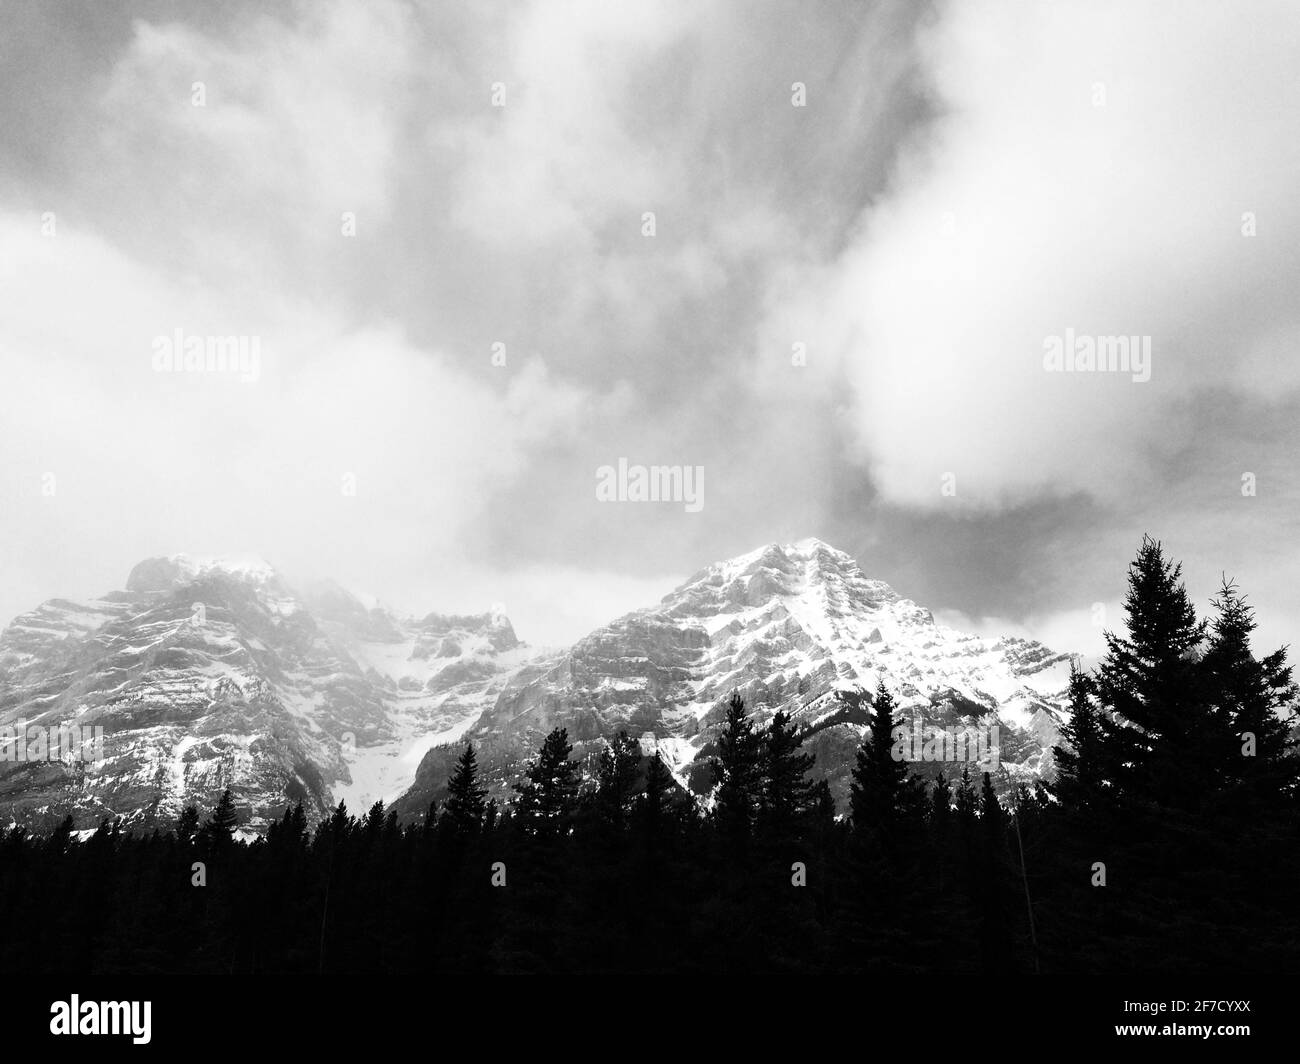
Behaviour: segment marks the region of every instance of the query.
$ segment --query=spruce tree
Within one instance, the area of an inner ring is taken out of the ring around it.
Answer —
[[[477,834],[481,829],[486,811],[486,789],[479,784],[476,754],[472,742],[467,744],[458,760],[448,783],[448,795],[443,807],[442,819],[453,832],[468,835]]]
[[[874,836],[887,850],[895,846],[903,829],[904,822],[913,810],[915,796],[908,782],[909,770],[906,761],[894,756],[894,730],[902,726],[902,719],[895,716],[896,703],[882,680],[875,693],[873,717],[867,734],[857,752],[850,790],[850,804],[853,829],[856,837]]]
[[[307,819],[300,799],[296,804],[289,819],[289,826],[290,836],[298,846],[307,836]]]
[[[647,764],[644,804],[648,812],[656,816],[661,815],[664,809],[667,797],[673,785],[672,774],[663,761],[660,753],[656,751]]]
[[[857,753],[850,786],[849,887],[841,920],[838,948],[849,971],[905,971],[915,965],[914,911],[906,910],[904,899],[915,896],[920,884],[920,869],[915,859],[922,845],[919,816],[918,789],[909,779],[907,762],[895,757],[894,729],[902,725],[895,713],[895,702],[882,680],[874,694],[872,719]],[[889,921],[879,919],[882,911],[892,914]],[[854,694],[842,699],[853,703]]]
[[[189,804],[183,810],[176,823],[175,834],[178,842],[183,846],[188,846],[198,832],[200,823],[198,808],[193,804]]]
[[[1216,612],[1203,665],[1211,695],[1219,712],[1220,740],[1226,748],[1223,764],[1225,782],[1234,785],[1246,784],[1251,791],[1292,793],[1296,784],[1297,760],[1289,755],[1292,745],[1287,725],[1279,713],[1292,710],[1298,694],[1284,647],[1258,660],[1251,650],[1251,636],[1256,627],[1252,609],[1234,584],[1225,578],[1213,604]]]
[[[538,834],[562,833],[567,831],[577,792],[578,780],[578,764],[569,759],[572,749],[565,728],[555,728],[547,735],[536,758],[531,762],[522,780],[514,786],[518,794],[517,806],[529,829]]]
[[[980,798],[982,838],[982,851],[978,874],[981,923],[981,952],[984,969],[987,974],[1005,974],[1014,968],[1014,947],[1008,909],[1007,820],[992,786],[990,774],[986,772],[982,775]]]
[[[760,815],[768,830],[778,835],[791,831],[797,819],[810,810],[814,802],[813,786],[805,777],[814,765],[814,756],[801,752],[802,738],[790,725],[790,718],[784,711],[777,711],[763,736],[760,771],[762,779],[760,795]]]
[[[726,718],[718,740],[718,753],[713,762],[719,781],[716,795],[715,816],[724,835],[734,841],[741,841],[749,836],[757,809],[761,787],[761,738],[754,730],[752,721],[738,692],[733,692],[728,703]]]
[[[953,791],[945,776],[941,774],[935,778],[931,788],[931,800],[928,816],[932,825],[948,825],[952,814]]]
[[[598,759],[596,804],[602,823],[617,832],[622,830],[626,822],[626,816],[636,784],[641,757],[640,742],[629,737],[627,731],[622,731],[602,750]]]
[[[345,838],[351,831],[353,820],[347,809],[345,801],[341,799],[332,814],[328,823],[329,836],[336,841]]]
[[[929,863],[936,889],[941,892],[948,878],[945,873],[951,862],[951,857],[953,810],[952,812],[953,792],[945,776],[940,773],[931,786],[930,799],[926,812],[928,836],[930,846]]]
[[[1093,699],[1094,681],[1073,662],[1068,686],[1070,718],[1061,730],[1062,742],[1052,749],[1057,769],[1051,792],[1068,808],[1079,808],[1093,805],[1102,794],[1104,772],[1102,723]]]
[[[216,807],[204,826],[204,833],[213,845],[219,848],[229,845],[233,839],[238,820],[235,810],[231,793],[227,787],[223,792]]]
[[[645,790],[639,801],[637,818],[646,853],[652,858],[657,854],[667,830],[669,813],[668,804],[674,782],[671,772],[664,763],[660,754],[657,750],[648,760],[646,768]]]
[[[1128,637],[1106,632],[1107,653],[1098,672],[1096,690],[1100,703],[1115,715],[1102,723],[1102,760],[1116,771],[1115,788],[1121,795],[1171,804],[1190,804],[1206,791],[1212,780],[1208,735],[1216,731],[1213,716],[1204,697],[1197,654],[1205,636],[1205,623],[1198,618],[1181,580],[1181,566],[1166,560],[1160,543],[1147,536],[1130,568],[1125,606]]]
[[[379,800],[372,804],[367,813],[364,828],[365,839],[369,843],[374,843],[382,833],[385,817],[385,809],[383,801]]]
[[[964,838],[970,838],[977,815],[978,799],[969,772],[969,766],[963,766],[963,771],[954,794],[954,806],[957,822]]]

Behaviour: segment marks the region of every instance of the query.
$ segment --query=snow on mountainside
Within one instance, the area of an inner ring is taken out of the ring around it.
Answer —
[[[738,689],[761,722],[782,708],[806,731],[806,743],[841,806],[846,800],[849,770],[866,721],[850,719],[835,692],[862,688],[870,692],[883,680],[907,717],[940,727],[999,727],[1004,784],[1046,771],[1061,721],[1070,660],[1031,640],[1012,637],[990,640],[937,625],[929,611],[902,597],[882,581],[868,578],[850,556],[814,538],[783,546],[773,544],[703,569],[655,606],[633,612],[588,635],[538,677],[511,683],[465,736],[483,747],[483,759],[500,798],[513,771],[553,726],[566,726],[578,757],[588,756],[619,729],[641,738],[645,749],[657,746],[680,780],[702,794],[712,781],[707,762],[728,695]],[[399,804],[399,812],[417,816],[443,787],[457,748],[433,747],[422,762],[412,791]]]
[[[516,673],[526,673],[534,653],[518,641],[505,616],[400,618],[329,583],[293,590],[261,559],[176,556],[141,561],[128,577],[126,590],[83,605],[56,599],[14,620],[0,635],[0,725],[102,727],[104,759],[82,765],[16,758],[15,744],[0,742],[0,824],[13,820],[41,828],[72,812],[80,828],[116,814],[139,826],[170,822],[190,800],[210,809],[223,787],[231,787],[247,826],[257,831],[288,802],[301,799],[314,819],[342,797],[354,808],[400,794],[410,783],[423,752],[433,743],[453,740],[470,725]]]
[[[465,738],[479,744],[486,778],[499,800],[552,726],[566,726],[578,758],[590,758],[621,729],[661,755],[683,785],[704,796],[712,784],[710,758],[728,695],[738,689],[762,724],[780,708],[792,714],[841,808],[867,713],[844,705],[836,694],[886,683],[908,718],[943,727],[1000,729],[1001,786],[1047,771],[1062,716],[1069,660],[1028,639],[985,639],[936,624],[929,612],[865,573],[850,556],[813,539],[767,547],[706,567],[654,605],[610,622],[563,651],[538,652],[519,643],[508,619],[500,615],[400,617],[329,582],[294,588],[260,558],[150,558],[133,568],[125,589],[85,604],[55,599],[14,620],[0,635],[0,819],[48,828],[70,811],[83,830],[117,814],[134,827],[170,823],[191,800],[209,810],[224,787],[232,788],[246,829],[258,831],[289,802],[301,800],[313,820],[342,798],[358,813],[379,798],[418,818],[441,792]],[[104,729],[103,758],[87,765],[18,758],[3,729],[16,724],[46,728],[70,724]],[[959,764],[920,770],[960,772]]]

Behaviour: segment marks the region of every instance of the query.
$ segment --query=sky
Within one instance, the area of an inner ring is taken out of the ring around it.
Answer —
[[[762,545],[818,536],[957,628],[1033,635],[1060,650],[1096,653],[1103,628],[1120,626],[1126,567],[1146,532],[1162,540],[1203,608],[1226,573],[1257,607],[1262,650],[1300,639],[1300,358],[1300,77],[1300,6],[1290,2],[833,2],[413,2],[6,1],[0,8],[0,619],[56,596],[89,597],[120,587],[139,559],[173,552],[258,554],[294,578],[329,577],[409,613],[507,611],[523,640],[557,646],[660,596],[703,566]],[[702,506],[599,498],[600,468],[619,464],[702,469]],[[166,366],[176,336],[244,338],[245,371]],[[1096,345],[1129,336],[1136,361],[1098,370],[1048,363],[1052,344]]]

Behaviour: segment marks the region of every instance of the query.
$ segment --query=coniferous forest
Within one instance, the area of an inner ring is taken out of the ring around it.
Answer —
[[[238,840],[229,791],[213,811],[186,810],[170,833],[133,834],[108,821],[86,842],[75,841],[70,820],[46,838],[14,828],[0,839],[0,970],[11,973],[917,973],[1255,973],[1300,971],[1300,768],[1288,719],[1297,696],[1284,650],[1261,656],[1252,645],[1253,611],[1238,588],[1226,581],[1205,617],[1199,617],[1174,563],[1148,538],[1129,569],[1125,635],[1110,633],[1101,665],[1070,677],[1071,714],[1050,781],[1001,796],[988,774],[922,781],[893,755],[893,729],[903,722],[885,688],[859,695],[873,711],[855,762],[849,815],[837,817],[827,785],[810,785],[800,735],[782,713],[760,728],[739,696],[732,697],[716,752],[716,791],[703,809],[627,734],[609,736],[594,779],[583,778],[563,729],[548,734],[508,804],[487,801],[472,747],[465,748],[443,796],[420,824],[404,825],[380,803],[357,817],[341,805],[312,831],[296,806],[251,845]]]

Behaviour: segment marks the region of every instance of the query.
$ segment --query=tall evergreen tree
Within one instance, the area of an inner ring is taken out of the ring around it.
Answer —
[[[578,786],[578,764],[570,759],[572,744],[568,741],[566,728],[555,728],[545,738],[537,756],[530,764],[523,779],[514,786],[518,794],[517,807],[529,830],[538,834],[553,834],[567,831],[572,814]]]
[[[617,833],[623,829],[636,784],[641,758],[640,741],[630,738],[626,731],[621,731],[602,751],[598,759],[596,804],[602,823]]]
[[[667,797],[673,785],[672,774],[663,761],[660,754],[657,750],[647,763],[645,792],[643,801],[648,814],[656,818],[662,815]]]
[[[954,807],[957,821],[964,835],[970,831],[977,817],[978,799],[969,772],[969,766],[963,766],[963,771],[954,794]]]
[[[341,841],[350,833],[353,823],[353,819],[348,811],[345,801],[340,799],[328,822],[328,836],[335,841]]]
[[[761,737],[754,731],[753,722],[738,692],[733,692],[728,702],[727,713],[718,741],[718,753],[713,763],[719,781],[716,798],[715,814],[719,825],[725,836],[735,841],[748,838],[756,813],[761,790]]]
[[[444,804],[442,817],[451,829],[458,833],[469,835],[477,834],[482,826],[486,810],[486,789],[479,784],[476,755],[472,742],[467,744],[456,764],[448,783],[448,796]]]
[[[191,803],[184,808],[176,823],[175,834],[178,841],[182,846],[187,846],[194,838],[198,832],[200,825],[200,819],[197,807]]]
[[[1205,636],[1205,623],[1198,618],[1181,580],[1181,566],[1166,559],[1160,543],[1146,536],[1130,569],[1125,606],[1128,637],[1106,632],[1107,653],[1098,672],[1096,689],[1100,702],[1118,718],[1102,722],[1102,748],[1105,764],[1117,767],[1116,790],[1122,795],[1179,805],[1197,801],[1212,783],[1215,722],[1200,685],[1197,655]]]
[[[1288,755],[1293,745],[1282,713],[1293,714],[1297,693],[1284,647],[1258,660],[1251,650],[1251,636],[1256,627],[1253,611],[1234,584],[1225,578],[1213,604],[1217,614],[1212,623],[1209,644],[1203,663],[1211,695],[1221,715],[1222,741],[1229,746],[1229,755],[1224,758],[1225,781],[1231,784],[1248,784],[1250,788],[1292,793],[1296,789],[1298,761]]]
[[[978,874],[981,923],[981,951],[984,970],[990,974],[1005,974],[1014,967],[1014,947],[1008,910],[1007,821],[991,782],[990,774],[986,772],[982,776],[980,799],[980,825],[982,829],[982,851]]]
[[[777,711],[764,734],[761,752],[761,767],[760,816],[771,831],[779,835],[790,832],[798,818],[811,809],[815,798],[813,785],[806,778],[814,763],[814,756],[802,752],[802,738],[791,725],[788,713]]]
[[[1093,699],[1094,681],[1078,667],[1077,662],[1072,664],[1068,688],[1070,719],[1061,729],[1062,742],[1052,749],[1057,770],[1051,791],[1068,808],[1090,806],[1102,796],[1104,781],[1102,722]]]
[[[895,757],[894,730],[903,726],[902,718],[895,716],[896,703],[882,680],[879,684],[874,698],[874,711],[869,730],[857,752],[850,790],[851,816],[855,837],[874,836],[887,850],[894,847],[908,817],[915,809],[915,791],[908,783],[909,769],[906,761]]]
[[[940,773],[935,779],[931,787],[930,800],[926,813],[928,835],[930,847],[929,864],[936,888],[941,891],[949,877],[945,874],[952,861],[953,817],[953,792],[945,776]]]
[[[945,776],[941,774],[936,777],[931,787],[931,799],[929,817],[932,824],[946,825],[950,820],[952,813],[953,794],[952,789]]]
[[[212,845],[221,848],[228,846],[232,840],[237,826],[238,820],[234,807],[231,791],[227,788],[223,792],[215,809],[204,825],[203,832]]]

